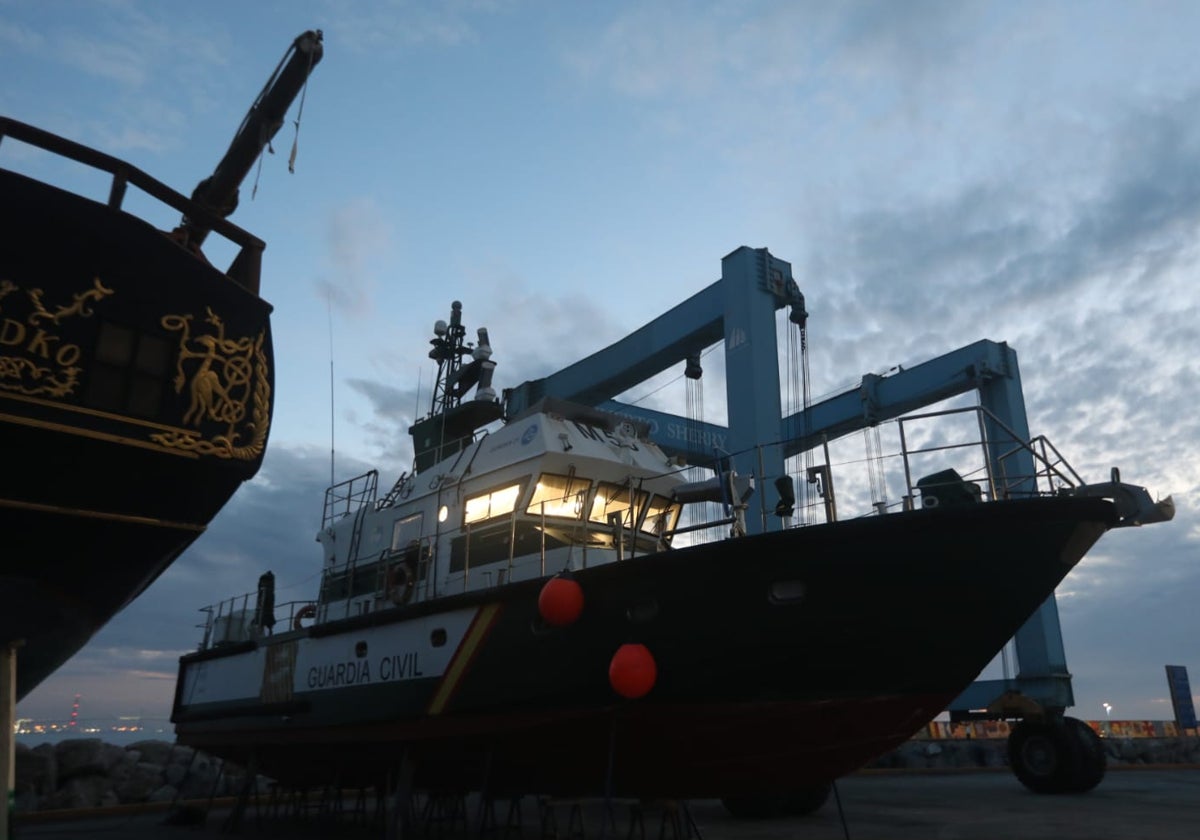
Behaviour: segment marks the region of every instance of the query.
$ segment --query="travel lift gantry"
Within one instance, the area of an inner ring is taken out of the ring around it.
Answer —
[[[669,455],[683,455],[689,464],[714,464],[714,448],[737,474],[758,476],[760,488],[787,476],[785,459],[832,440],[973,390],[977,391],[990,476],[1011,476],[1002,491],[989,479],[991,491],[1012,494],[1034,492],[1038,465],[1031,442],[1015,352],[1005,344],[983,340],[887,376],[865,374],[860,385],[788,416],[782,415],[775,311],[791,306],[790,324],[803,325],[808,314],[789,264],[765,250],[742,247],[723,257],[721,279],[619,341],[543,379],[526,382],[504,393],[505,412],[510,418],[545,397],[555,397],[647,421],[652,439]],[[993,718],[1022,718],[1010,740],[1011,765],[1021,782],[1041,792],[1091,789],[1103,775],[1104,751],[1089,727],[1062,714],[1074,702],[1056,603],[1053,594],[1016,634],[1014,641],[1019,670],[1014,678],[976,681],[948,707],[953,717],[983,714]],[[725,346],[727,428],[615,401],[614,397],[723,340]],[[1121,484],[1114,469],[1113,482],[1073,490],[1115,499],[1124,525],[1168,520],[1173,510],[1169,499],[1155,504],[1143,488]],[[783,518],[768,515],[764,504],[761,516],[745,516],[746,530],[752,533],[783,528]],[[1064,750],[1074,753],[1079,770],[1065,778],[1059,768]],[[1042,461],[1043,474],[1055,471],[1058,462]],[[937,502],[929,496],[921,494],[924,504]]]

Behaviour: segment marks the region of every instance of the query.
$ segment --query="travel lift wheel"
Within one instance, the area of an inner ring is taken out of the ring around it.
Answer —
[[[1106,757],[1104,747],[1098,735],[1085,722],[1069,717],[1048,716],[1040,720],[1029,719],[1019,722],[1009,736],[1008,749],[1011,768],[1018,779],[1033,792],[1046,794],[1067,793],[1084,793],[1094,788],[1103,778],[1106,768]]]
[[[739,819],[766,819],[787,816],[803,816],[813,813],[822,807],[828,799],[832,788],[831,783],[804,788],[786,795],[757,795],[721,798],[722,804],[731,815]]]

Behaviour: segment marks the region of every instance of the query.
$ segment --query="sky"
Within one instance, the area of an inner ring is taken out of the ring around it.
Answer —
[[[252,589],[261,571],[275,571],[282,600],[314,598],[321,560],[316,542],[324,487],[375,466],[388,486],[410,462],[407,428],[428,402],[430,326],[461,299],[468,327],[489,327],[500,388],[548,374],[620,338],[720,278],[720,257],[745,244],[789,261],[807,301],[813,395],[853,388],[863,374],[911,365],[984,338],[1008,342],[1018,353],[1031,431],[1046,435],[1087,480],[1106,481],[1110,468],[1178,505],[1173,523],[1107,534],[1057,592],[1079,717],[1171,718],[1163,665],[1187,665],[1200,686],[1200,520],[1198,236],[1200,229],[1200,5],[1192,2],[753,2],[556,2],[529,0],[207,2],[0,0],[0,112],[122,158],[185,194],[212,170],[252,101],[296,35],[321,28],[326,56],[310,78],[297,131],[297,106],[245,187],[233,221],[266,241],[262,294],[275,305],[276,410],[265,464],[197,542],[141,597],[18,706],[21,717],[63,718],[80,692],[82,717],[169,714],[178,657],[199,643],[200,606]],[[107,183],[4,141],[0,164],[103,199]],[[683,414],[682,369],[625,396]],[[707,421],[723,417],[720,363],[704,394]],[[177,220],[147,204],[147,217],[167,229]],[[209,258],[222,265],[230,258],[211,239]]]

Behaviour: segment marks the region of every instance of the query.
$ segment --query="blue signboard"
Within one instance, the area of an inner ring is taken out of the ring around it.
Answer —
[[[1176,721],[1179,726],[1186,729],[1193,729],[1197,727],[1197,720],[1186,667],[1166,665],[1166,673]]]

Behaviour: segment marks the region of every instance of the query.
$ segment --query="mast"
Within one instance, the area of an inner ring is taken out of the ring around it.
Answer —
[[[503,409],[491,384],[496,363],[491,360],[492,350],[486,327],[477,329],[477,345],[464,341],[467,331],[462,322],[462,303],[453,300],[449,323],[440,319],[435,323],[429,358],[437,362],[438,368],[432,394],[429,415],[413,424],[409,431],[413,439],[416,468],[418,472],[459,451],[473,440],[474,431],[503,417]],[[463,399],[473,387],[476,395],[470,400]]]

